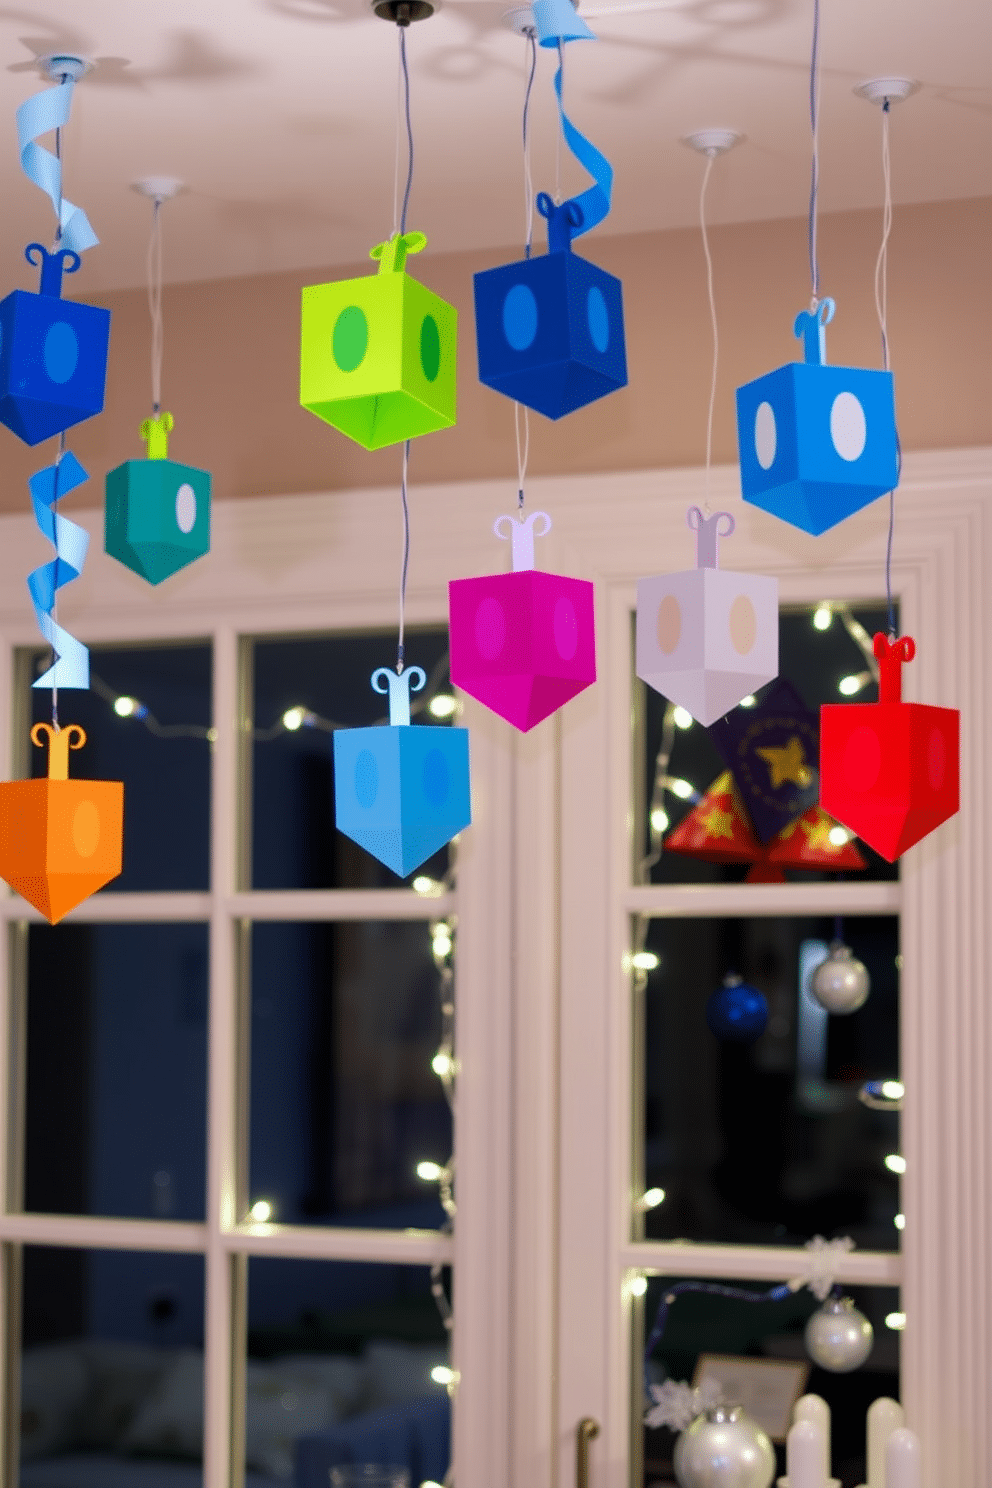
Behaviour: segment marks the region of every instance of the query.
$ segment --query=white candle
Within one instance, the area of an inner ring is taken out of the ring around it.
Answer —
[[[800,1419],[793,1424],[788,1433],[786,1458],[789,1488],[827,1488],[827,1479],[824,1473],[824,1462],[825,1450],[822,1426],[809,1419]]]
[[[885,1396],[875,1400],[869,1408],[867,1415],[867,1488],[886,1488],[886,1449],[889,1438],[893,1431],[904,1425],[904,1410],[898,1402]]]
[[[886,1448],[886,1465],[885,1488],[922,1488],[922,1475],[921,1452],[919,1439],[913,1431],[903,1426],[896,1429],[889,1436]]]
[[[817,1427],[821,1435],[823,1447],[822,1474],[824,1483],[830,1482],[831,1474],[830,1442],[831,1438],[831,1415],[829,1406],[823,1397],[810,1393],[798,1399],[793,1410],[793,1422],[808,1421]]]

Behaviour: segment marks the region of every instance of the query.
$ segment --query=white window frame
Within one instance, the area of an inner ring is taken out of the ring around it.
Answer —
[[[905,677],[906,696],[962,707],[962,815],[906,857],[899,885],[641,889],[632,888],[630,614],[637,575],[690,565],[686,506],[730,506],[740,524],[726,565],[779,574],[784,602],[879,596],[884,549],[884,502],[813,541],[741,505],[733,470],[646,472],[534,480],[528,498],[556,519],[540,565],[596,580],[600,683],[525,737],[467,699],[462,721],[471,728],[474,826],[463,834],[455,895],[425,904],[407,891],[249,892],[238,886],[239,636],[359,630],[394,624],[399,557],[396,489],[216,503],[212,556],[153,590],[100,553],[101,515],[78,513],[95,538],[83,577],[62,598],[62,622],[89,642],[207,637],[215,648],[211,887],[207,895],[99,895],[73,911],[77,920],[193,919],[209,923],[211,954],[207,1220],[202,1224],[23,1215],[18,1203],[24,1009],[12,994],[8,956],[0,956],[0,1335],[4,1396],[4,1485],[15,1483],[18,1246],[25,1243],[190,1251],[205,1254],[207,1382],[204,1488],[240,1484],[245,1259],[249,1254],[454,1264],[456,1399],[453,1452],[459,1488],[570,1488],[575,1481],[575,1425],[588,1414],[603,1427],[591,1450],[591,1488],[628,1488],[633,1461],[631,1373],[639,1326],[627,1283],[632,1270],[778,1278],[796,1273],[794,1252],[711,1246],[664,1246],[631,1240],[633,1006],[625,965],[631,912],[786,913],[900,905],[903,938],[902,1043],[905,1232],[901,1257],[850,1257],[844,1280],[900,1283],[908,1324],[902,1339],[903,1397],[925,1450],[926,1480],[986,1488],[992,1465],[992,1324],[987,1260],[991,1250],[992,1021],[983,988],[992,952],[982,746],[992,715],[983,662],[992,451],[909,455],[899,493],[895,577],[905,628],[916,633],[920,655]],[[459,1213],[453,1236],[244,1224],[237,934],[251,919],[434,917],[443,907],[458,914],[456,1151]],[[410,624],[444,622],[447,579],[505,567],[491,524],[513,494],[507,481],[414,488]],[[12,650],[37,643],[23,576],[48,555],[29,517],[0,518],[0,778],[10,778]],[[35,916],[6,895],[0,914],[7,928]]]

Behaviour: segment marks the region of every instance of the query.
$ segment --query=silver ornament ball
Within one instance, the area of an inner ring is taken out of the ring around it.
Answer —
[[[715,1405],[695,1419],[678,1437],[674,1452],[674,1469],[680,1488],[770,1488],[776,1469],[775,1453],[768,1436],[739,1406]]]
[[[830,1372],[845,1373],[855,1370],[865,1362],[872,1350],[874,1338],[872,1324],[855,1306],[850,1297],[827,1299],[809,1319],[805,1329],[805,1344],[810,1357],[820,1367]]]
[[[816,967],[810,980],[810,990],[815,1000],[829,1013],[844,1015],[857,1011],[866,1002],[870,989],[870,976],[864,964],[854,956],[850,948],[839,941],[834,941],[830,946],[828,957]]]

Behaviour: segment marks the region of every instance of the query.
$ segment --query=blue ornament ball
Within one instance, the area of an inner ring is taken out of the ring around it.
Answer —
[[[706,1006],[706,1021],[712,1033],[719,1039],[740,1042],[753,1042],[764,1032],[768,1017],[767,1001],[762,993],[735,974],[725,977],[722,987],[712,994]]]

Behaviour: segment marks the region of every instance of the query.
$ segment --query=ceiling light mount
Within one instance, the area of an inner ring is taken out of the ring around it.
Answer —
[[[867,80],[854,87],[853,91],[858,96],[878,106],[884,106],[903,101],[919,91],[921,85],[917,80],[904,77],[879,77]]]
[[[690,133],[682,137],[682,143],[699,153],[712,157],[722,155],[744,140],[744,134],[728,128],[705,128]]]
[[[37,57],[38,69],[47,80],[59,83],[68,78],[75,82],[93,69],[95,65],[92,60],[67,53],[51,53]]]
[[[404,28],[415,22],[425,20],[434,15],[440,4],[440,0],[372,0],[372,10],[377,17]]]
[[[536,25],[533,10],[530,4],[516,6],[505,12],[503,16],[503,24],[516,34],[527,38],[536,36]]]
[[[162,175],[154,175],[139,179],[131,183],[131,189],[141,195],[155,201],[162,202],[172,199],[184,189],[186,183],[178,178]]]

